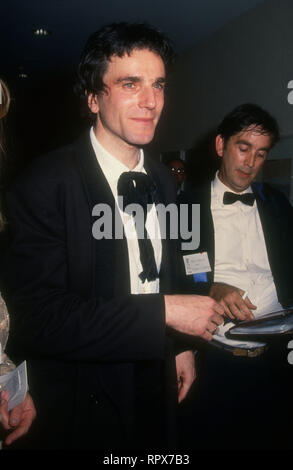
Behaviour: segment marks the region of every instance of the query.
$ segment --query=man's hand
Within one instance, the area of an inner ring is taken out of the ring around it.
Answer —
[[[251,310],[258,308],[251,303],[250,299],[247,297],[244,299],[242,298],[244,291],[236,287],[227,284],[221,283],[214,283],[210,290],[209,295],[222,305],[225,311],[225,314],[232,320],[236,319],[243,320],[253,320],[254,316]]]
[[[182,333],[195,336],[198,336],[205,340],[210,341],[218,326],[223,323],[224,307],[208,296],[188,295],[164,295],[165,305],[166,324],[172,328]]]
[[[181,353],[176,356],[176,369],[177,373],[178,393],[178,400],[179,404],[183,399],[184,400],[190,388],[196,377],[195,363],[194,352],[192,351],[186,351]]]
[[[8,394],[6,391],[2,391],[1,394],[0,409],[1,423],[4,429],[11,431],[5,440],[5,444],[9,445],[20,437],[27,433],[32,423],[36,416],[36,411],[31,396],[27,393],[23,402],[12,409],[13,410],[8,411]]]

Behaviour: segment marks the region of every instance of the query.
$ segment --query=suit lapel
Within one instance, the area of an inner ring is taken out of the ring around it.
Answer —
[[[282,241],[281,237],[282,233],[280,229],[281,216],[279,212],[278,206],[273,199],[264,184],[260,183],[254,183],[252,186],[253,193],[255,194],[257,206],[263,230],[269,263],[272,271],[273,271],[274,267],[279,265],[280,261],[278,251],[274,248],[282,246]]]
[[[106,204],[111,208],[112,214],[112,229],[113,237],[111,240],[105,239],[97,240],[92,237],[91,249],[93,262],[92,271],[94,280],[93,285],[94,293],[101,292],[107,298],[130,293],[130,275],[127,242],[125,236],[121,239],[115,240],[115,201],[110,187],[98,162],[90,141],[89,134],[85,133],[79,140],[76,145],[76,159],[82,180],[90,212],[96,204]],[[146,156],[144,162],[144,166],[148,174],[152,177],[156,184],[158,196],[158,202],[166,204],[174,199],[171,195],[172,191],[170,187],[164,183],[164,178],[160,172],[160,166]],[[167,240],[162,240],[162,259],[160,275],[160,286],[167,290],[172,269],[171,264],[171,257],[169,253],[170,248]],[[92,224],[96,219],[91,216]]]
[[[209,254],[210,262],[212,269],[214,272],[215,256],[215,246],[214,227],[212,214],[211,207],[211,185],[210,183],[206,186],[205,190],[207,193],[204,199],[203,204],[203,216],[206,219],[202,219],[202,223],[204,228],[205,234],[207,241],[207,245],[206,249]]]
[[[196,202],[200,204],[200,245],[198,251],[201,252],[207,252],[212,272],[207,274],[209,281],[213,282],[213,278],[215,259],[215,246],[214,227],[211,209],[211,183],[210,181],[205,184],[199,189],[199,195],[196,199]]]
[[[93,284],[95,293],[101,292],[105,298],[110,298],[130,292],[130,280],[127,242],[125,238],[115,240],[115,201],[110,187],[106,179],[98,162],[90,141],[89,134],[87,133],[78,141],[77,148],[77,161],[82,179],[90,211],[98,204],[107,204],[111,210],[112,214],[112,238],[97,240],[93,237],[91,246],[93,262]],[[92,217],[93,224],[96,219]]]
[[[174,255],[172,258],[172,250],[178,250],[177,240],[169,240],[168,231],[168,226],[167,228],[166,238],[162,239],[162,254],[161,267],[159,275],[160,279],[160,292],[166,293],[172,290],[172,281],[173,279],[172,272],[175,276],[174,259]],[[171,202],[175,203],[175,193],[173,194],[172,186],[168,185],[161,171],[161,166],[157,164],[145,155],[144,167],[148,175],[151,176],[155,183],[157,188],[157,199],[156,203],[161,203],[166,206]],[[161,228],[161,234],[162,232],[162,225]]]

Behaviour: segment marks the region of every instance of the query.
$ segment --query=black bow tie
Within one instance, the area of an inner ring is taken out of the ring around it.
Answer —
[[[147,280],[152,281],[159,277],[155,260],[153,247],[148,235],[145,225],[148,210],[155,201],[156,203],[156,186],[153,180],[146,174],[139,172],[133,172],[129,171],[121,174],[117,184],[118,195],[123,197],[123,207],[120,208],[123,210],[130,204],[137,204],[141,206],[144,212],[143,231],[143,238],[139,235],[137,225],[136,229],[138,237],[138,242],[140,253],[140,258],[143,270],[139,275],[139,276],[143,283]],[[133,215],[132,210],[129,214]]]
[[[118,195],[123,196],[123,203],[124,207],[130,204],[140,204],[145,211],[148,209],[147,205],[151,204],[155,201],[156,193],[156,186],[154,182],[149,175],[139,172],[128,171],[121,174],[118,181],[117,187]]]
[[[230,192],[225,192],[223,198],[223,204],[232,204],[237,201],[239,201],[247,205],[253,206],[255,199],[254,193],[250,193],[238,194]]]

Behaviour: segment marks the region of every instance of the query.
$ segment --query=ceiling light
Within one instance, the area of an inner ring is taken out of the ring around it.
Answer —
[[[51,31],[48,30],[44,28],[37,28],[33,30],[33,32],[34,36],[43,37],[45,37],[51,35]]]

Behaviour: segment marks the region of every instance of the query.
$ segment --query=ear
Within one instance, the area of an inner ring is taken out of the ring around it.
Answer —
[[[99,107],[97,95],[95,95],[92,93],[91,92],[88,96],[88,106],[92,113],[97,114],[99,111]]]
[[[219,157],[221,157],[223,156],[224,146],[224,140],[222,136],[221,135],[217,135],[215,142],[216,151]]]

